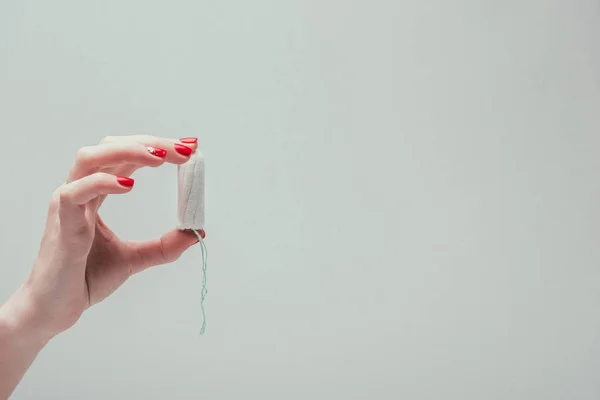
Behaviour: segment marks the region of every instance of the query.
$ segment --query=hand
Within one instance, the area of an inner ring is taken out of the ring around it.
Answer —
[[[129,176],[137,169],[145,166],[158,167],[164,163],[183,164],[197,147],[197,140],[192,138],[176,141],[150,136],[129,136],[124,137],[107,137],[99,145],[81,148],[66,181],[56,190],[50,204],[45,231],[38,255],[28,279],[20,290],[25,292],[29,303],[25,308],[34,311],[35,329],[49,338],[71,327],[86,309],[110,295],[131,276],[149,267],[174,261],[187,249],[198,241],[194,233],[173,229],[155,240],[139,242],[120,239],[105,225],[97,212],[107,195],[127,193],[132,190],[134,182]]]

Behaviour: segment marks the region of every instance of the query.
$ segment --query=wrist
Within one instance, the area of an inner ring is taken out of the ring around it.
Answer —
[[[35,310],[25,288],[20,288],[4,305],[0,306],[0,399],[8,399],[28,368],[51,338],[45,335],[42,330],[37,329],[38,323]]]
[[[43,319],[37,306],[27,287],[22,285],[5,304],[0,307],[0,331],[8,336],[13,338],[12,342],[16,346],[28,346],[43,347],[50,341],[53,335],[44,327]]]

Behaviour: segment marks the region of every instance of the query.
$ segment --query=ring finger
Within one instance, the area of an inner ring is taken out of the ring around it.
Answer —
[[[191,154],[197,149],[197,138],[184,138],[177,140],[164,138],[148,135],[132,135],[128,136],[109,136],[103,139],[102,143],[136,142],[144,145],[150,147],[160,148],[166,150],[167,154],[165,160],[167,163],[178,164],[182,164],[186,162]],[[141,167],[138,165],[122,165],[114,172],[123,176],[128,176]]]
[[[67,182],[71,182],[96,172],[114,168],[117,169],[124,164],[133,165],[138,167],[145,166],[158,167],[164,163],[167,154],[166,150],[154,147],[145,146],[139,143],[133,142],[115,142],[81,148],[78,152],[75,162],[69,174]]]

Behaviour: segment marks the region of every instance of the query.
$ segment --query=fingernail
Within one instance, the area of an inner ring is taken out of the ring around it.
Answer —
[[[165,149],[148,146],[148,149],[149,153],[157,157],[161,158],[165,158],[167,153],[167,152]]]
[[[206,235],[204,230],[202,229],[197,231],[202,239],[205,239]],[[199,242],[199,241],[197,238],[194,243],[192,245],[198,244]]]
[[[188,138],[183,138],[179,139],[180,142],[189,144],[193,144],[197,143],[198,139],[199,138],[191,137],[186,137]]]
[[[118,183],[126,187],[133,187],[135,181],[134,180],[134,179],[127,177],[118,176],[117,179]]]
[[[185,156],[189,156],[192,152],[193,150],[189,147],[179,144],[175,144],[175,150],[180,154]]]

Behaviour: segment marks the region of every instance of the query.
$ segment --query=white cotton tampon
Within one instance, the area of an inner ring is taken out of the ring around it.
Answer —
[[[178,166],[178,228],[181,229],[203,230],[205,222],[205,167],[204,157],[200,151],[196,150],[190,157],[187,162]]]
[[[200,329],[200,334],[203,335],[206,328],[206,317],[205,313],[204,302],[207,292],[206,286],[207,256],[207,251],[203,240],[205,236],[204,230],[205,218],[205,166],[204,157],[200,151],[196,150],[190,156],[187,162],[178,166],[178,228],[181,230],[193,230],[198,240],[202,253],[202,266],[203,274],[200,305],[202,312],[202,325]]]

